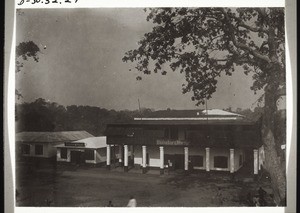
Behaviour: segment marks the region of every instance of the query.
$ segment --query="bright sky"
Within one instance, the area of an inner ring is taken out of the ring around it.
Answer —
[[[103,9],[24,9],[21,14],[17,14],[16,43],[32,40],[41,48],[42,52],[39,63],[31,61],[26,62],[22,72],[16,74],[16,87],[24,95],[22,101],[31,102],[38,98],[43,98],[64,105],[89,105],[118,110],[127,109],[138,109],[138,98],[142,107],[161,109],[192,109],[197,108],[191,98],[191,94],[183,95],[181,86],[184,82],[184,76],[178,72],[170,72],[165,76],[158,74],[143,77],[143,81],[137,81],[135,77],[140,74],[133,69],[134,63],[125,63],[121,60],[126,51],[137,47],[137,42],[145,33],[150,31],[152,26],[146,19],[146,14],[141,8],[131,9]],[[232,77],[224,76],[219,79],[217,91],[208,102],[208,108],[251,108],[259,96],[249,89],[252,84],[252,77],[244,75],[242,70],[237,69]],[[48,48],[43,49],[44,45]]]

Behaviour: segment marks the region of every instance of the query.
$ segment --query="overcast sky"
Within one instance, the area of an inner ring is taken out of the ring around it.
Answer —
[[[32,40],[41,47],[40,62],[26,61],[22,72],[16,74],[16,87],[24,95],[22,101],[31,102],[38,98],[43,98],[64,105],[89,105],[118,110],[127,109],[138,109],[138,98],[142,107],[158,109],[192,109],[197,108],[191,98],[191,94],[182,94],[182,85],[184,81],[184,76],[178,72],[169,72],[164,76],[157,74],[143,76],[143,81],[137,81],[138,72],[132,69],[131,73],[127,70],[134,67],[134,64],[121,62],[125,52],[137,47],[137,42],[145,33],[150,31],[152,26],[146,19],[146,13],[141,9],[24,9],[21,14],[17,14],[16,43]],[[252,78],[243,74],[238,68],[232,77],[223,76],[219,79],[217,91],[208,102],[208,108],[251,108],[261,93],[255,95],[250,89]]]

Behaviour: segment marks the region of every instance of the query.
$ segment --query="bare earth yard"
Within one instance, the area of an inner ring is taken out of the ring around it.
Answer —
[[[126,206],[130,196],[135,196],[139,207],[197,207],[216,206],[220,205],[214,198],[217,192],[218,187],[222,189],[223,206],[247,206],[246,197],[249,192],[255,195],[258,186],[262,186],[269,194],[273,193],[267,180],[256,182],[249,180],[248,181],[230,180],[229,176],[223,173],[211,173],[209,177],[204,173],[186,175],[179,173],[159,175],[159,171],[150,171],[146,174],[141,174],[141,171],[133,169],[126,173],[122,172],[122,168],[115,168],[109,171],[104,168],[95,167],[91,167],[40,165],[38,169],[34,169],[18,163],[16,174],[17,178],[16,182],[16,186],[18,193],[16,206],[47,206],[47,205],[59,207],[105,207],[111,199],[115,207],[122,207]],[[265,199],[270,203],[272,202],[270,196]]]

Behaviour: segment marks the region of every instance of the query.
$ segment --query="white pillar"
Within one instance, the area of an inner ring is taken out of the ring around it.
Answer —
[[[57,148],[57,153],[56,157],[57,161],[60,161],[61,157],[61,149],[59,148]]]
[[[210,171],[210,148],[205,148],[206,152],[206,162],[205,160],[206,164],[206,171]]]
[[[188,168],[188,147],[184,147],[184,168],[187,172]]]
[[[234,160],[234,149],[230,149],[230,173],[234,173],[235,169]]]
[[[146,168],[146,146],[142,146],[142,167],[145,168]]]
[[[164,169],[164,147],[162,146],[159,147],[160,151],[160,169]]]
[[[122,147],[123,146],[119,145],[119,163],[122,163],[123,159],[122,161],[123,156]]]
[[[95,148],[94,153],[94,161],[96,165],[97,162],[97,150]]]
[[[160,151],[160,174],[163,175],[164,173],[164,147],[162,146],[159,147]]]
[[[257,175],[258,173],[258,150],[256,149],[253,150],[254,156],[254,175]]]
[[[107,166],[110,166],[111,158],[111,146],[109,145],[107,145]]]
[[[67,151],[67,162],[71,162],[71,152],[68,148]]]
[[[128,145],[124,145],[124,166],[127,167],[128,167]]]

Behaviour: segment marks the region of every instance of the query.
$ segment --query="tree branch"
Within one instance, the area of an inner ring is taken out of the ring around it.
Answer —
[[[239,22],[238,23],[238,28],[239,26],[249,30],[253,32],[262,32],[266,34],[267,34],[267,30],[266,30],[261,27],[253,27],[245,24],[245,23],[241,21]]]
[[[220,9],[223,13],[226,22],[228,26],[228,30],[229,36],[230,36],[232,41],[235,46],[243,50],[247,51],[253,55],[255,57],[264,61],[268,63],[271,63],[271,61],[269,57],[261,54],[258,51],[254,50],[248,46],[244,44],[237,41],[234,34],[234,30],[231,24],[230,25],[230,20],[224,8],[220,8]]]

